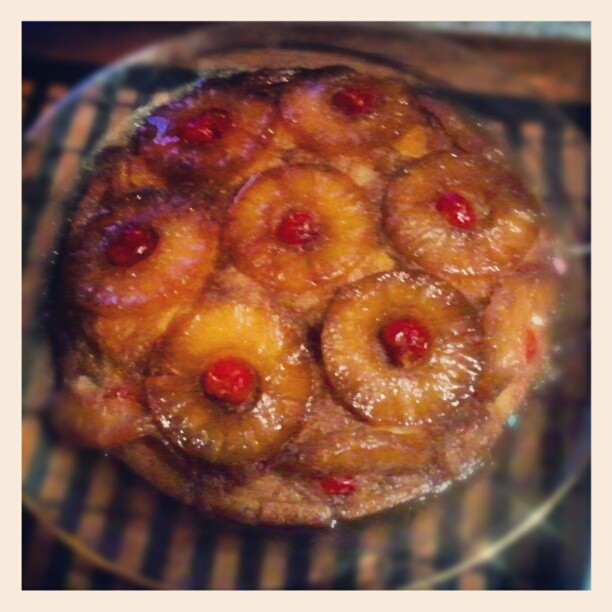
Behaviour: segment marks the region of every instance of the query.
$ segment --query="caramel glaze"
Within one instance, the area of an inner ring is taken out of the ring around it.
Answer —
[[[268,70],[204,80],[177,100],[151,111],[123,145],[106,148],[94,161],[84,195],[72,219],[63,260],[63,329],[67,342],[61,358],[63,384],[53,415],[60,431],[73,442],[110,451],[161,490],[205,511],[253,523],[326,525],[338,518],[356,518],[440,491],[486,462],[506,423],[545,368],[550,348],[549,326],[555,301],[555,281],[538,205],[491,138],[445,102],[415,94],[399,79],[381,79],[336,66],[319,69]],[[201,381],[211,370],[234,379],[214,380],[215,397]],[[390,344],[413,352],[388,354]]]

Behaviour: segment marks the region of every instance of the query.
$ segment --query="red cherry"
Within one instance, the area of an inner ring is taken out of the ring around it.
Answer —
[[[216,399],[224,401],[234,405],[239,405],[251,398],[255,389],[256,374],[249,364],[239,358],[222,358],[211,365],[202,375],[201,382],[204,393]]]
[[[473,207],[470,202],[457,193],[450,191],[445,191],[440,196],[436,204],[436,210],[440,213],[445,216],[448,222],[455,227],[462,229],[471,229],[476,221],[476,215]]]
[[[351,494],[356,488],[354,481],[350,476],[333,476],[322,479],[319,481],[321,486],[325,491],[327,493],[331,495],[340,495],[345,496]]]
[[[178,131],[179,137],[184,141],[193,145],[206,145],[223,137],[232,125],[230,114],[226,110],[218,108],[212,108],[207,110],[186,122]]]
[[[332,99],[334,106],[343,112],[346,116],[357,116],[370,114],[373,111],[375,103],[375,97],[373,91],[367,87],[346,86],[335,93]]]
[[[311,243],[319,237],[320,233],[320,229],[314,218],[308,211],[302,210],[293,210],[284,217],[276,229],[276,235],[279,240],[287,244],[301,246]]]
[[[526,360],[529,364],[538,354],[539,350],[537,337],[534,331],[530,328],[528,328],[525,333],[525,337],[524,341],[525,345],[525,354]]]
[[[157,247],[159,239],[158,235],[152,227],[148,225],[138,224],[127,224],[112,238],[106,248],[106,255],[107,259],[112,265],[120,267],[130,267],[143,260],[149,257]]]
[[[406,318],[393,321],[381,329],[381,340],[392,362],[398,366],[404,366],[414,362],[422,358],[430,347],[431,343],[431,338],[427,328],[414,318]]]

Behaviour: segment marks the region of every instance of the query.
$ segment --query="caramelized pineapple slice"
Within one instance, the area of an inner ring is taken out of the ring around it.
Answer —
[[[420,123],[423,119],[412,96],[401,81],[383,80],[359,74],[347,69],[340,69],[334,73],[327,72],[322,75],[310,75],[296,80],[295,84],[289,87],[281,99],[281,111],[284,123],[302,146],[316,150],[324,154],[352,153],[366,150],[376,145],[386,144],[400,136],[411,125]]]
[[[110,375],[102,376],[100,381],[94,381],[90,376],[80,375],[67,380],[57,401],[53,414],[56,426],[64,436],[74,443],[89,447],[111,448],[156,432],[155,424],[146,409],[136,381],[125,382],[121,377]]]
[[[105,181],[112,196],[117,196],[148,188],[162,189],[166,188],[166,182],[162,176],[156,173],[148,166],[144,157],[138,155],[126,147],[109,147],[101,152],[95,159],[96,179]]]
[[[112,316],[94,315],[90,320],[85,322],[86,333],[107,356],[130,367],[139,367],[145,365],[150,352],[156,341],[162,337],[174,319],[185,309],[188,305],[177,305],[164,308],[137,316],[133,314]]]
[[[385,224],[386,230],[396,248],[409,263],[414,264],[457,285],[468,284],[474,294],[491,289],[490,279],[517,264],[537,239],[539,210],[535,199],[515,176],[496,165],[481,158],[453,153],[440,153],[416,162],[407,173],[393,181],[387,194]]]
[[[97,214],[105,208],[105,199],[109,198],[119,200],[124,197],[130,198],[134,192],[152,189],[164,189],[166,185],[165,181],[161,176],[150,169],[143,158],[135,154],[126,147],[113,146],[105,149],[96,156],[93,162],[94,173],[89,177],[86,191],[77,208],[72,214],[69,237],[74,236]]]
[[[168,176],[203,183],[220,180],[235,172],[252,160],[259,151],[268,141],[277,116],[275,104],[265,96],[245,90],[225,88],[221,85],[203,82],[194,93],[177,101],[154,110],[137,132],[135,138],[138,151],[155,167]]]
[[[423,118],[420,123],[410,125],[407,129],[401,131],[400,136],[393,141],[393,149],[398,152],[404,160],[412,161],[433,153],[448,150],[452,147],[451,141],[444,131],[439,127]]]
[[[159,311],[197,294],[201,289],[214,265],[218,248],[218,228],[203,211],[195,208],[192,202],[165,192],[136,195],[132,201],[122,201],[121,205],[95,217],[73,240],[67,263],[67,282],[72,286],[77,302],[84,307],[109,317],[138,313]]]
[[[149,378],[146,385],[150,406],[168,438],[186,452],[214,463],[237,464],[266,458],[275,453],[295,433],[308,407],[312,394],[311,367],[306,351],[293,331],[281,317],[264,304],[239,301],[221,295],[211,295],[195,308],[191,316],[174,329],[153,366],[156,375]]]
[[[330,398],[326,398],[314,405],[297,439],[293,442],[284,462],[290,468],[314,475],[353,475],[365,473],[394,473],[420,469],[428,464],[432,459],[434,448],[434,442],[428,429],[422,426],[399,427],[375,426],[360,422]]]
[[[340,289],[329,306],[322,331],[322,346],[325,369],[333,387],[347,406],[370,422],[398,426],[431,423],[444,417],[459,417],[466,400],[472,397],[482,368],[480,326],[475,312],[464,297],[445,282],[423,273],[398,271],[368,277]]]
[[[464,152],[474,154],[479,154],[492,161],[502,164],[508,164],[507,160],[493,137],[482,128],[474,121],[469,121],[456,109],[442,100],[426,96],[417,96],[417,103],[425,112],[441,125],[452,145]]]
[[[301,448],[300,459],[307,468],[321,474],[351,475],[363,473],[401,473],[426,467],[431,460],[433,453],[432,441],[422,426],[404,427],[402,432],[387,431],[367,425],[357,425],[347,431],[334,432],[318,440],[312,440]]]
[[[487,367],[485,376],[491,384],[506,385],[518,379],[531,382],[546,366],[545,359],[551,349],[551,321],[554,314],[554,306],[556,301],[557,283],[553,275],[541,265],[529,265],[511,276],[504,279],[493,295],[490,303],[483,315],[483,321]]]
[[[242,271],[273,291],[298,294],[333,286],[342,282],[363,257],[370,255],[375,248],[376,224],[367,202],[357,186],[347,177],[337,171],[316,166],[298,165],[270,171],[253,178],[238,194],[228,212],[228,220],[224,236],[236,266]]]

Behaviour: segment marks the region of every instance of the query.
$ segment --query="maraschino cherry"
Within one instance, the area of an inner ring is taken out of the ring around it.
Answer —
[[[445,191],[440,196],[436,203],[436,210],[444,216],[451,225],[460,229],[471,229],[474,225],[476,221],[476,215],[473,207],[469,201],[459,194],[451,191]]]
[[[149,225],[132,223],[124,226],[110,241],[106,248],[106,256],[108,261],[113,265],[119,267],[130,267],[147,258],[153,253],[157,246],[159,241],[159,237],[153,228]]]
[[[538,340],[536,335],[534,331],[530,328],[528,328],[525,333],[525,355],[527,363],[530,363],[537,356],[539,348],[538,347]]]
[[[351,494],[356,488],[354,480],[349,476],[333,476],[324,478],[319,481],[321,486],[325,492],[331,495],[338,495],[345,496]]]
[[[431,344],[431,337],[426,327],[419,320],[412,318],[404,318],[393,321],[382,328],[380,335],[382,343],[386,350],[389,357],[394,365],[401,366],[408,365],[422,359],[428,350]]]
[[[313,215],[307,211],[299,209],[290,212],[284,217],[276,229],[276,236],[280,241],[289,245],[298,246],[304,246],[313,242],[320,236],[320,229]]]
[[[334,106],[346,115],[351,117],[368,115],[373,111],[375,103],[375,96],[373,91],[367,87],[359,86],[346,86],[336,92],[332,98]]]
[[[226,110],[219,108],[210,108],[186,122],[177,132],[181,140],[193,145],[207,145],[223,137],[232,125],[230,114]]]
[[[244,403],[253,398],[256,385],[256,374],[252,367],[241,359],[231,357],[219,359],[203,372],[201,379],[201,385],[205,394],[215,399],[237,406]]]

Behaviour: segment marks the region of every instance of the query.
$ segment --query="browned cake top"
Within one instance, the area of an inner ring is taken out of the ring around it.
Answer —
[[[269,70],[204,81],[169,104],[153,109],[124,145],[106,148],[95,160],[85,194],[72,219],[63,260],[63,391],[54,413],[60,430],[75,442],[112,451],[162,490],[202,509],[252,522],[327,524],[336,517],[354,518],[438,491],[482,464],[511,412],[515,412],[546,361],[554,285],[538,205],[493,140],[445,103],[413,92],[400,80],[375,78],[340,66],[314,70]]]

